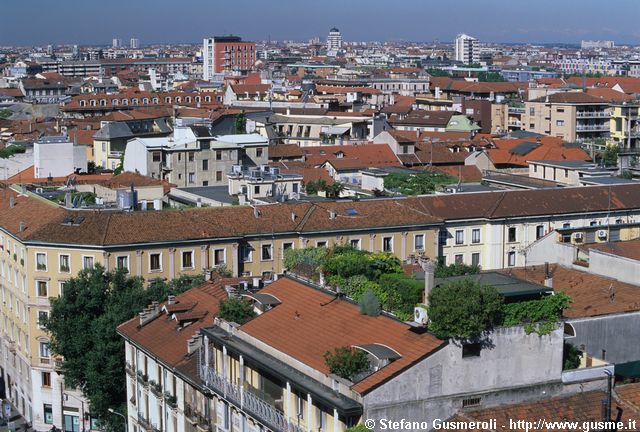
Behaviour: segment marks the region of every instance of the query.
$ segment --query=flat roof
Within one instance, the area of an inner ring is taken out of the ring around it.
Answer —
[[[468,275],[443,278],[435,278],[435,286],[463,280],[469,279],[477,283],[494,286],[501,295],[505,298],[539,294],[537,295],[549,294],[553,292],[552,288],[542,285],[524,280],[510,275],[496,272],[483,272],[481,273]]]

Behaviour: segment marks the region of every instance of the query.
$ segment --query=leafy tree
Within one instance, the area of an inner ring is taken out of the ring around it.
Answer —
[[[120,156],[119,162],[113,172],[114,175],[118,175],[122,173],[124,170],[124,166],[123,168],[124,162],[124,154]]]
[[[18,145],[11,145],[4,148],[0,149],[0,158],[8,158],[14,155],[14,154],[25,153],[26,149],[24,146]]]
[[[535,332],[541,335],[550,333],[553,329],[556,322],[559,321],[564,310],[570,306],[571,299],[566,293],[561,292],[553,295],[546,296],[540,299],[506,304],[503,309],[504,313],[504,319],[503,324],[507,326],[524,325],[527,333]]]
[[[427,311],[430,321],[429,328],[438,338],[474,339],[501,322],[503,299],[494,287],[477,283],[469,279],[464,279],[456,282],[436,286],[429,294]]]
[[[325,190],[327,194],[328,197],[331,197],[338,198],[340,195],[345,189],[345,187],[342,183],[338,182],[334,182],[333,184],[325,186]]]
[[[330,250],[325,264],[324,269],[328,274],[340,276],[344,278],[348,278],[352,276],[367,273],[370,265],[370,261],[367,256],[367,252],[358,250],[350,247],[337,246]]]
[[[333,352],[327,351],[324,355],[325,363],[329,368],[330,372],[348,380],[352,380],[357,374],[367,371],[370,367],[370,363],[367,354],[363,351],[359,349],[351,347],[338,347]]]
[[[246,300],[239,298],[232,298],[234,297],[221,301],[219,307],[219,316],[225,320],[239,324],[243,324],[248,321],[256,315],[254,311],[252,303]]]
[[[327,248],[315,248],[295,249],[291,248],[284,251],[284,257],[283,261],[284,267],[290,270],[295,270],[300,264],[311,267],[315,271],[319,271],[324,265],[327,252]]]
[[[496,72],[480,72],[478,75],[478,81],[481,82],[505,82],[507,81],[500,73]]]
[[[11,110],[4,108],[6,109],[0,109],[0,119],[7,119],[13,115],[13,113]]]
[[[435,77],[447,77],[449,76],[449,72],[445,70],[440,69],[430,68],[431,69],[427,69],[427,73],[432,76]]]
[[[320,179],[316,181],[311,181],[307,183],[305,189],[308,195],[316,195],[320,191],[325,191],[327,187],[325,180]]]
[[[181,281],[168,283],[160,280],[154,281],[146,288],[142,279],[138,277],[129,277],[123,270],[106,272],[104,268],[98,265],[93,268],[84,270],[66,283],[64,292],[60,297],[51,299],[51,311],[49,317],[42,320],[41,324],[49,334],[51,352],[64,358],[61,368],[67,386],[80,388],[89,400],[92,413],[111,431],[121,427],[120,421],[109,413],[108,408],[125,411],[126,395],[124,341],[115,331],[118,325],[134,317],[153,301],[164,301],[169,294],[177,294],[200,282],[202,278],[188,278],[192,283]]]
[[[379,282],[380,286],[388,293],[389,299],[388,308],[395,314],[403,318],[413,315],[414,306],[422,301],[424,289],[424,282],[413,278],[408,277],[401,273],[383,274]]]
[[[445,174],[437,173],[426,172],[415,174],[391,173],[384,177],[384,185],[385,189],[396,191],[402,194],[409,195],[416,195],[433,193],[438,185],[451,183],[456,180],[454,178]]]
[[[372,316],[376,316],[380,315],[381,311],[381,306],[379,300],[371,289],[368,289],[361,298],[359,302],[360,312],[364,315]]]
[[[565,342],[563,352],[563,370],[569,370],[579,368],[581,360],[582,352],[572,345]]]
[[[236,135],[237,134],[246,134],[246,116],[244,113],[240,113],[235,116],[235,121],[234,126]]]
[[[601,159],[604,165],[616,165],[618,161],[619,146],[614,145],[608,145],[605,149],[601,156]]]

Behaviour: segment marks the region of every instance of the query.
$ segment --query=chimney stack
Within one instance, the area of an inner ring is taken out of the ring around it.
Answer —
[[[66,192],[65,195],[65,207],[67,208],[71,208],[72,206],[72,196],[71,192]]]
[[[19,232],[22,232],[26,230],[26,223],[24,222],[20,222],[19,227]]]
[[[201,339],[197,333],[187,340],[187,354],[189,355],[195,352],[201,345]]]
[[[424,301],[424,305],[428,305],[428,297],[435,284],[435,275],[436,263],[433,261],[423,257],[424,258],[420,258],[420,264],[425,273]]]
[[[174,295],[170,295],[169,294],[167,303],[170,305],[172,305],[176,303],[176,296]]]
[[[10,208],[14,208],[15,206],[15,198],[14,196],[10,196],[9,203]]]

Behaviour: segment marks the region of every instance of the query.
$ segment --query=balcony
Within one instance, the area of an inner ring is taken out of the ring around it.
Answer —
[[[239,386],[233,384],[220,375],[212,368],[204,366],[200,367],[199,374],[200,378],[204,381],[206,386],[218,394],[222,396],[228,401],[239,407],[245,412],[266,425],[272,430],[280,432],[303,432],[303,429],[295,425],[288,421],[283,412],[279,411],[270,403],[253,393],[244,390]]]
[[[135,370],[131,364],[127,362],[125,366],[125,370],[126,372],[129,376],[133,377],[136,375]]]
[[[596,125],[588,124],[577,124],[576,127],[576,131],[581,132],[609,131],[611,127],[607,124],[594,124]]]
[[[608,118],[612,116],[609,112],[597,111],[577,111],[576,114],[576,118]]]
[[[138,412],[137,415],[137,422],[139,426],[143,429],[148,431],[152,431],[153,429],[151,423],[146,419],[142,413]]]

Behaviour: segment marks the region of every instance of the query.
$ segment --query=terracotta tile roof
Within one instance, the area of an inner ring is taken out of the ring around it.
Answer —
[[[400,125],[418,125],[428,127],[428,126],[439,127],[446,127],[452,116],[457,113],[453,111],[438,111],[416,110],[408,114],[405,118],[401,119],[395,115],[392,115],[389,119],[389,123],[393,125],[395,124]]]
[[[500,139],[494,140],[495,148],[490,148],[486,150],[488,157],[497,167],[503,165],[528,167],[528,161],[533,160],[541,161],[545,160],[552,161],[564,160],[579,161],[590,161],[591,158],[587,152],[579,147],[566,145],[561,138],[553,137],[542,137],[538,138]],[[521,148],[523,143],[531,143],[529,152],[524,153],[517,149]]]
[[[269,158],[301,158],[304,153],[300,146],[296,144],[279,144],[277,145],[273,145],[268,148],[268,152]]]
[[[371,317],[360,314],[358,305],[342,300],[333,300],[334,296],[315,289],[289,278],[281,278],[259,292],[266,294],[272,294],[280,300],[281,304],[241,326],[241,330],[315,369],[327,374],[330,373],[323,359],[324,353],[343,346],[358,346],[377,343],[385,345],[399,353],[402,357],[370,375],[353,386],[353,390],[363,394],[369,392],[379,385],[430,354],[444,343],[429,333],[419,334],[412,331],[408,325],[385,316]]]
[[[56,185],[65,184],[70,177],[78,184],[89,184],[93,183],[100,184],[111,179],[114,175],[110,173],[92,174],[71,174],[67,176],[54,177],[50,180],[47,178],[36,178],[34,166],[33,165],[17,173],[5,181],[8,184],[26,183],[33,184],[45,184]]]
[[[640,413],[640,383],[634,383],[632,384],[628,384],[615,387],[615,393],[621,401],[629,406],[634,410]]]
[[[96,131],[92,130],[73,129],[68,131],[68,136],[71,141],[78,144],[83,145],[93,146],[93,136]]]
[[[334,162],[344,158],[345,159],[357,160],[360,167],[366,168],[377,167],[400,166],[400,162],[395,154],[387,144],[366,144],[362,145],[325,146],[309,147],[304,147],[305,161],[308,166],[319,166],[323,164],[327,161]],[[342,158],[338,158],[338,154],[343,154]]]
[[[480,182],[482,179],[482,173],[478,167],[474,165],[452,165],[450,166],[442,166],[432,167],[431,171],[447,174],[463,182]]]
[[[355,86],[350,86],[346,87],[326,85],[316,85],[315,89],[317,94],[346,94],[350,92],[357,92],[365,94],[381,94],[380,90],[371,87]]]
[[[620,282],[616,280],[552,264],[551,271],[553,278],[553,285],[554,291],[563,291],[571,297],[573,301],[569,308],[563,313],[566,317],[571,318],[590,317],[609,314],[621,313],[640,310],[640,287]],[[543,284],[545,276],[544,271],[544,266],[530,266],[526,271],[522,268],[512,269],[510,273],[517,277]]]
[[[175,367],[186,359],[187,353],[187,341],[201,329],[213,325],[213,319],[218,313],[220,301],[226,299],[227,295],[224,288],[225,284],[233,284],[236,279],[214,279],[176,296],[177,306],[184,303],[192,305],[190,312],[178,314],[181,319],[196,320],[187,327],[180,328],[178,321],[171,319],[171,315],[162,312],[159,316],[141,327],[139,317],[134,318],[120,325],[117,329],[118,333],[151,355],[156,357],[169,367]],[[165,306],[166,302],[159,306]]]
[[[247,93],[251,95],[260,94],[266,94],[271,89],[271,85],[267,84],[232,84],[231,87],[234,93],[238,95],[243,95]]]
[[[527,88],[528,88],[529,82],[473,82],[462,80],[457,80],[447,77],[431,77],[430,82],[431,80],[430,88],[440,87],[443,91],[444,90],[460,93],[516,93]]]
[[[166,183],[161,180],[156,179],[133,172],[124,172],[103,182],[103,186],[114,189],[130,187],[132,185],[137,187],[154,186],[162,186]]]
[[[0,189],[0,225],[5,229],[21,239],[25,239],[37,232],[41,227],[45,226],[64,214],[64,211],[52,203],[19,195],[19,194],[12,190],[3,186]],[[10,207],[10,199],[12,196],[15,200],[15,204],[13,208]],[[24,223],[26,227],[24,231],[20,231],[20,223]]]
[[[587,88],[586,91],[587,94],[592,96],[597,97],[607,102],[615,103],[616,102],[632,101],[636,99],[632,96],[609,88]]]
[[[640,261],[640,240],[632,240],[628,241],[610,242],[602,243],[588,244],[584,246],[586,249],[597,250],[606,253]]]
[[[496,407],[477,410],[463,410],[450,420],[455,421],[488,421],[495,419],[498,429],[471,429],[475,431],[491,432],[498,431],[510,431],[514,429],[509,427],[510,420],[521,420],[532,422],[535,426],[541,419],[551,422],[566,421],[583,423],[588,421],[593,422],[602,421],[602,401],[606,395],[604,391],[589,391],[567,396],[560,396],[536,401],[517,404],[501,405]],[[617,407],[622,409],[621,421],[634,420],[640,425],[640,417],[637,412],[614,400],[612,404],[612,412],[615,419]],[[561,430],[556,428],[548,428],[541,423],[537,431],[548,432]],[[563,429],[572,432],[578,432],[583,429]],[[468,429],[460,429],[464,431],[471,431]]]
[[[608,103],[599,97],[582,92],[570,91],[572,92],[560,92],[547,95],[530,101],[531,102],[536,102],[566,104],[604,104]]]

